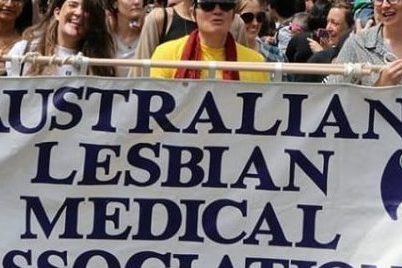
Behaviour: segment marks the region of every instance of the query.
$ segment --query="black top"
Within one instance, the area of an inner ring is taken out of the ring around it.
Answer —
[[[337,52],[336,53],[336,48],[329,48],[313,54],[306,63],[331,63],[332,59],[336,56]],[[306,75],[306,74],[301,76],[299,82],[322,82],[323,80],[327,75]]]
[[[189,34],[195,29],[197,28],[197,24],[193,21],[184,19],[183,17],[179,16],[173,7],[173,16],[171,25],[166,34],[161,37],[161,42],[159,43],[163,43],[168,41],[177,39]],[[165,9],[165,18],[167,18],[167,14]]]
[[[313,33],[307,32],[303,32],[293,36],[289,42],[288,47],[287,45],[286,55],[289,61],[290,62],[305,63],[311,56],[313,54],[309,46],[309,42],[308,42],[307,38],[311,38],[312,34]]]
[[[286,51],[286,55],[289,61],[289,62],[302,63],[306,63],[313,53],[310,48],[309,43],[307,39],[312,37],[312,32],[303,32],[293,36],[289,42]],[[288,76],[289,81],[299,82],[303,81],[303,74],[293,74]]]

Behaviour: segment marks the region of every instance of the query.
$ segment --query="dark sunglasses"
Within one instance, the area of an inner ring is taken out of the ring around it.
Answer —
[[[387,0],[388,3],[392,5],[399,4],[400,2],[400,0]],[[375,0],[374,3],[376,6],[381,6],[383,4],[384,0]]]
[[[208,2],[202,2],[197,4],[203,11],[208,12],[209,12],[215,9],[216,6],[218,5],[221,10],[227,12],[234,9],[236,4],[234,3],[226,3]]]
[[[240,15],[240,16],[243,20],[245,24],[251,23],[254,19],[255,17],[257,21],[259,23],[260,23],[264,22],[265,18],[265,12],[259,12],[255,14],[251,12],[247,12]]]

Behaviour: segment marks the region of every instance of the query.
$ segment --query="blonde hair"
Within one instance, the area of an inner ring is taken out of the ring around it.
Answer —
[[[259,5],[262,10],[262,8],[263,6],[260,0],[238,0],[237,3],[236,7],[235,12],[239,14],[244,10],[249,2],[253,2],[254,1],[258,2]]]

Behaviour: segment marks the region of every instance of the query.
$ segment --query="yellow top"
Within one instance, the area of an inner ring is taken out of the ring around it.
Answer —
[[[186,43],[189,36],[187,36],[161,44],[155,50],[151,58],[153,60],[180,60]],[[264,62],[264,57],[256,51],[236,43],[237,55],[237,61],[239,62],[243,61],[252,62]],[[217,49],[211,48],[205,45],[201,44],[201,61],[224,61],[225,57],[224,48]],[[264,72],[239,71],[240,81],[257,82],[269,82],[269,74]],[[154,78],[174,78],[177,69],[169,68],[151,68],[150,76]],[[205,69],[201,71],[200,79],[208,79],[208,70]],[[215,78],[222,79],[222,71],[217,69]]]

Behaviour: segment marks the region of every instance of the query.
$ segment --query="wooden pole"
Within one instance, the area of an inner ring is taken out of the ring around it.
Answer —
[[[324,64],[302,63],[284,63],[262,62],[238,62],[218,61],[214,62],[202,61],[153,61],[149,60],[119,59],[91,58],[80,56],[72,56],[64,58],[51,56],[30,55],[16,57],[10,56],[0,56],[0,62],[16,60],[21,63],[26,62],[33,64],[55,64],[57,65],[70,64],[79,66],[84,60],[88,66],[138,66],[144,68],[158,67],[165,68],[182,68],[205,69],[228,70],[250,71],[263,72],[278,72],[298,74],[328,74],[347,75],[351,73],[358,75],[367,75],[373,72],[379,72],[383,67],[383,65],[374,65],[357,63],[339,64]]]

